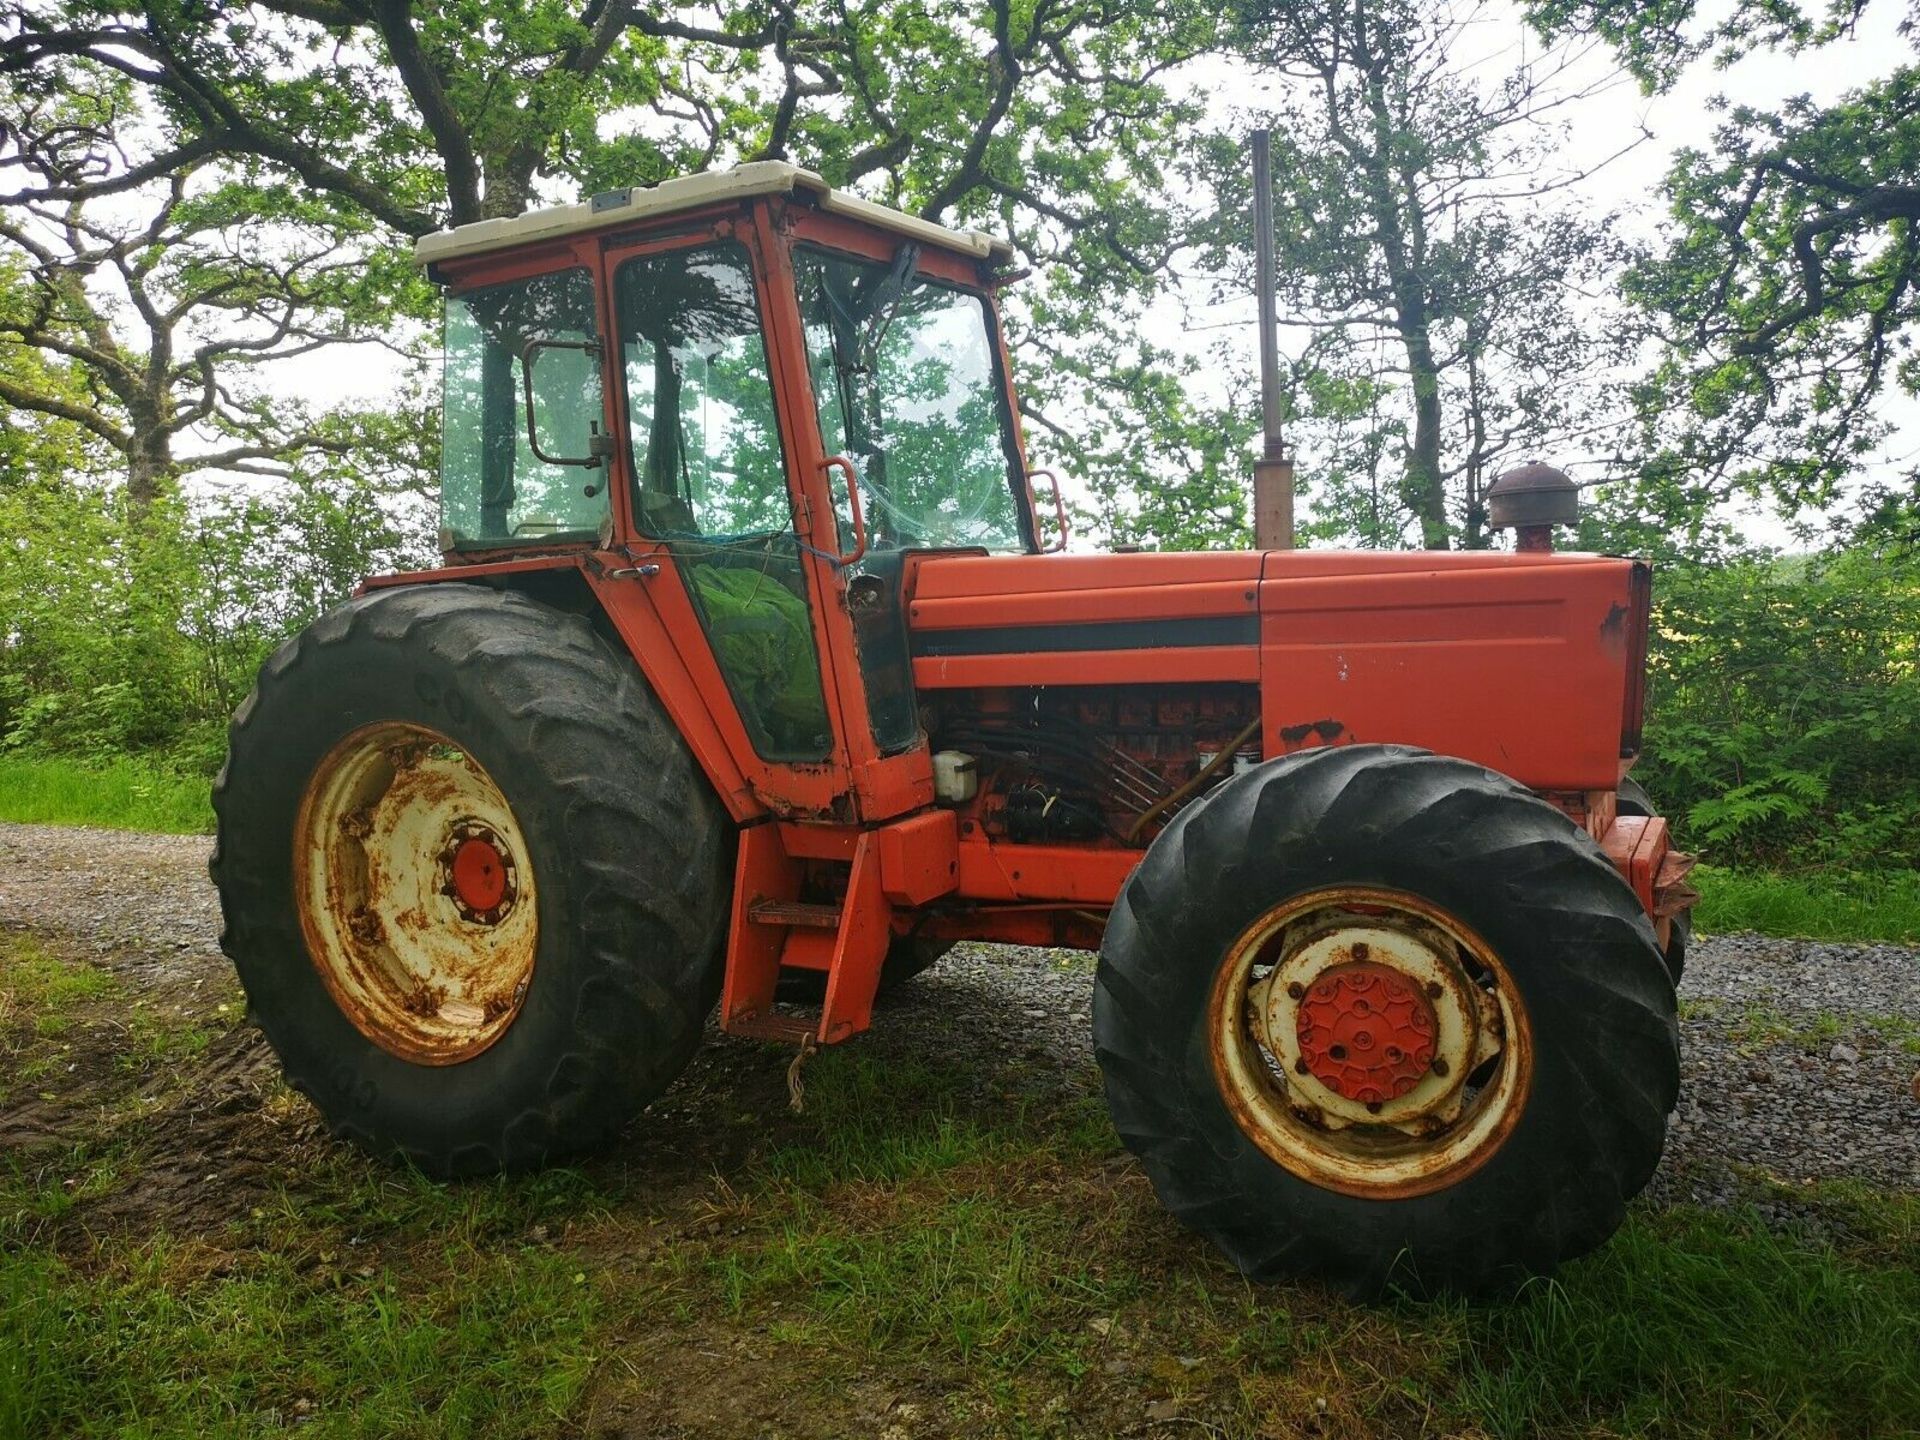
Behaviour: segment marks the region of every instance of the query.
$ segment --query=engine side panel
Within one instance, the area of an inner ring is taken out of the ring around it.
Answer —
[[[1634,561],[1565,556],[1556,563],[1331,575],[1294,573],[1284,555],[1272,555],[1261,589],[1260,670],[1268,756],[1319,743],[1404,743],[1475,761],[1538,790],[1612,790],[1622,772],[1624,712],[1647,615]]]
[[[1637,727],[1637,673],[1646,623],[1646,571],[1635,562],[1596,556],[1444,553],[1271,552],[1264,554],[925,557],[915,569],[908,609],[916,689],[935,704],[941,691],[1256,682],[1261,693],[1263,757],[1328,743],[1403,743],[1477,761],[1542,791],[1612,790]]]

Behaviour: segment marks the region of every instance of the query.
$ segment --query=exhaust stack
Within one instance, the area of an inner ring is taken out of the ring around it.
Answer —
[[[1278,368],[1270,154],[1270,133],[1262,128],[1252,133],[1252,159],[1254,171],[1254,216],[1263,427],[1262,453],[1253,466],[1253,514],[1256,549],[1293,549],[1294,464],[1283,437]]]

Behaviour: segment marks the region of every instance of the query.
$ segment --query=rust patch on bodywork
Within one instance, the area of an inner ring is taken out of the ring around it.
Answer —
[[[1309,742],[1310,737],[1322,744],[1334,744],[1346,733],[1346,726],[1338,720],[1328,718],[1281,727],[1277,733],[1282,743],[1291,749]]]

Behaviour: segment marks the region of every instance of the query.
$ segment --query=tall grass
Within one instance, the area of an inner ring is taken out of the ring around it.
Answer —
[[[1775,1231],[1754,1211],[1719,1213],[1683,1207],[1664,1213],[1638,1213],[1604,1248],[1551,1282],[1538,1282],[1515,1303],[1464,1310],[1467,1351],[1451,1400],[1454,1412],[1500,1440],[1550,1435],[1886,1437],[1906,1432],[1920,1394],[1920,1282],[1909,1247],[1893,1239],[1907,1218],[1900,1201],[1879,1204],[1870,1222],[1894,1247],[1886,1257],[1849,1256]],[[1415,1308],[1406,1318],[1429,1325],[1435,1314]]]
[[[1826,940],[1871,941],[1920,944],[1920,874],[1911,871],[1833,872],[1798,876],[1703,867],[1696,870],[1694,882],[1702,897],[1695,913],[1696,930],[1710,934],[1744,931]]]
[[[212,833],[213,825],[209,782],[204,776],[183,774],[145,757],[122,757],[94,762],[60,758],[0,756],[0,820],[115,828],[184,834]]]

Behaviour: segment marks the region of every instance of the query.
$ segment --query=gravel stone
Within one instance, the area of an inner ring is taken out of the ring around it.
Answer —
[[[1682,987],[1683,1087],[1652,1198],[1715,1205],[1754,1198],[1756,1181],[1802,1182],[1850,1178],[1887,1188],[1920,1191],[1920,1076],[1920,949],[1881,944],[1840,944],[1741,935],[1697,939]],[[218,949],[218,903],[206,873],[209,839],[0,823],[0,927],[40,932],[101,963],[133,985],[230,985],[232,972]],[[980,1059],[982,1089],[1001,1082],[1010,1062],[1065,1090],[1095,1085],[1089,1028],[1094,959],[1077,952],[965,944],[883,1003],[867,1043],[880,1055],[941,1053],[958,1060]]]

